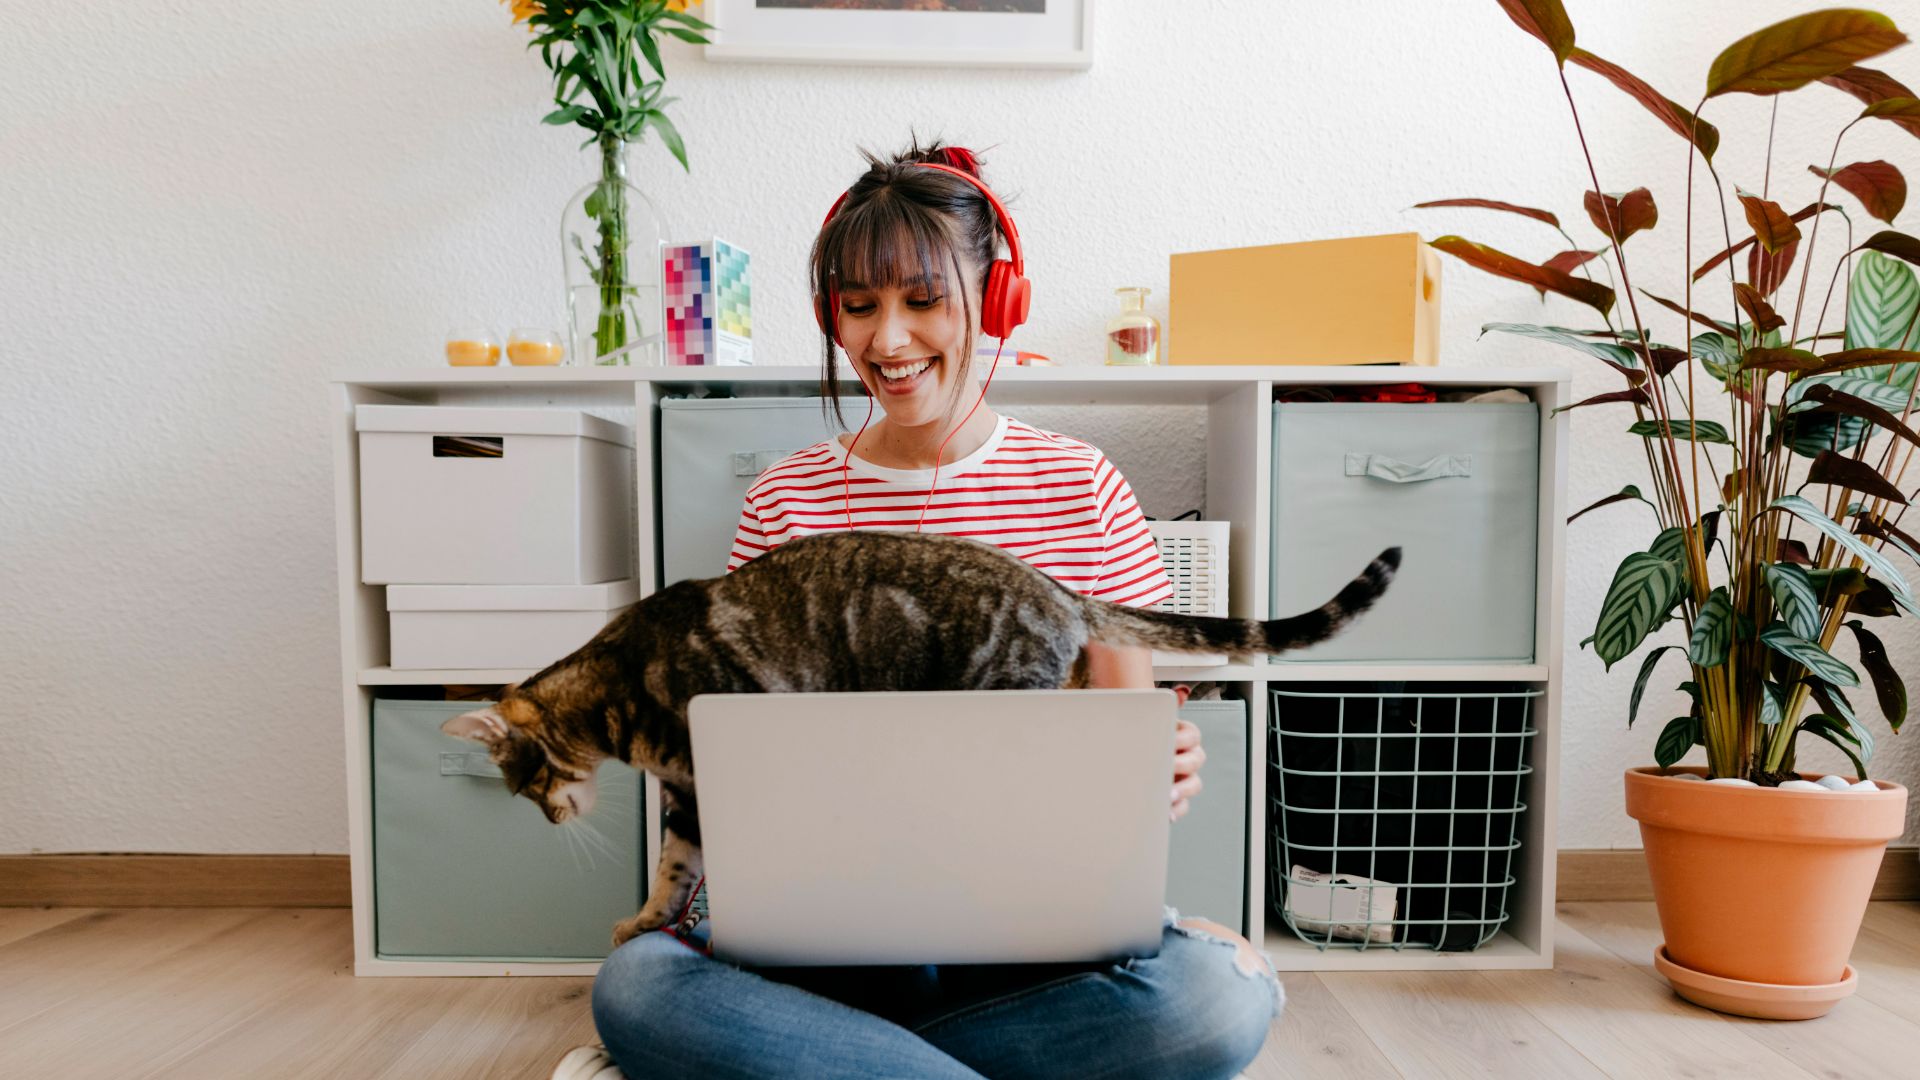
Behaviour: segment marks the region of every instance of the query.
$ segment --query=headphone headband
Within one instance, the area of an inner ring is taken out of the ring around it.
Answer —
[[[981,179],[966,171],[951,165],[931,162],[914,162],[915,166],[938,170],[958,177],[975,187],[986,200],[994,213],[1001,230],[1007,241],[1011,266],[1015,274],[1024,277],[1024,260],[1017,229],[1011,216],[999,199]],[[837,198],[822,223],[822,230],[832,220],[851,193],[849,189]]]

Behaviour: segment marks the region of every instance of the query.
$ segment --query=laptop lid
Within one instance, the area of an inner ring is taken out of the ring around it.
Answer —
[[[1176,700],[1166,689],[701,695],[690,701],[689,714],[714,953],[725,960],[762,966],[810,965],[1069,962],[1155,954],[1160,946]]]

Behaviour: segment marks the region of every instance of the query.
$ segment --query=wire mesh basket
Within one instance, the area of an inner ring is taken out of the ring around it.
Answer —
[[[1269,896],[1275,915],[1303,941],[1318,948],[1473,950],[1492,940],[1506,920],[1526,784],[1535,699],[1544,691],[1511,685],[1445,684],[1347,684],[1320,689],[1273,689],[1269,749]]]

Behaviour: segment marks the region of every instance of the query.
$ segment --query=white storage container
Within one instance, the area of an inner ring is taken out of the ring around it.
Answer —
[[[1228,552],[1231,521],[1148,521],[1164,567],[1175,590],[1171,598],[1155,606],[1156,610],[1195,615],[1228,616]],[[1177,654],[1153,651],[1155,665],[1201,666],[1227,663],[1225,654]]]
[[[627,427],[571,409],[360,405],[355,412],[360,451],[362,581],[369,584],[588,584],[632,577],[632,434]]]
[[[580,586],[489,586],[391,585],[386,591],[391,626],[390,665],[395,670],[422,669],[543,668],[584,644],[637,598],[636,582],[628,580]]]

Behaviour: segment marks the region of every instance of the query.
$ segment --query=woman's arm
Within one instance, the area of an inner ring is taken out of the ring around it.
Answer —
[[[1089,686],[1096,688],[1154,688],[1152,651],[1140,646],[1111,646],[1090,642],[1085,647],[1088,664]],[[1176,820],[1188,812],[1190,799],[1200,791],[1203,785],[1198,773],[1206,758],[1198,728],[1189,721],[1179,720],[1176,725],[1171,817]]]

